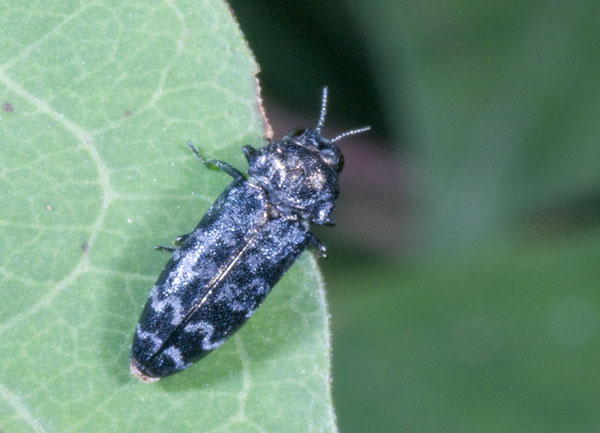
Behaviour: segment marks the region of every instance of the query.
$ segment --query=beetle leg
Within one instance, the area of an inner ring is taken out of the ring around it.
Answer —
[[[175,245],[178,247],[187,239],[190,235],[189,233],[187,234],[181,235],[177,237],[173,243]]]
[[[189,141],[187,143],[203,165],[210,169],[218,169],[228,174],[235,179],[239,181],[245,180],[245,175],[229,164],[225,162],[213,159],[206,159],[202,156],[199,153],[195,146]]]
[[[308,242],[309,240],[308,246],[311,250],[315,251],[318,257],[321,258],[327,258],[327,249],[325,245],[312,233],[308,231]]]
[[[178,248],[159,245],[154,247],[155,250],[164,252],[173,253]]]
[[[242,148],[244,154],[249,164],[251,164],[256,158],[258,154],[258,152],[256,149],[249,145],[244,145]]]
[[[185,234],[177,237],[173,243],[176,247],[172,247],[159,245],[154,248],[155,250],[160,251],[172,253],[177,250],[177,248],[181,246],[181,245],[190,234]]]

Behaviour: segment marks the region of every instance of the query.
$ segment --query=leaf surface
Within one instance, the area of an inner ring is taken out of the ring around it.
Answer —
[[[311,256],[306,253],[279,284],[251,321],[222,347],[186,371],[153,384],[144,384],[129,374],[129,350],[135,326],[152,285],[168,258],[152,249],[157,244],[167,245],[180,234],[190,232],[230,178],[202,167],[185,144],[189,139],[207,156],[225,160],[245,171],[242,144],[261,146],[264,126],[257,105],[256,65],[226,5],[220,2],[58,2],[50,4],[24,1],[0,7],[0,112],[0,353],[0,429],[4,432],[74,432],[107,431],[137,432],[200,431],[336,431],[329,387],[329,348],[328,321],[321,277]]]

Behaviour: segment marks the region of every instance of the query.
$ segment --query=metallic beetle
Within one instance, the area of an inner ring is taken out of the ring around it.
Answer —
[[[333,225],[332,215],[339,192],[338,177],[343,167],[343,157],[336,143],[344,137],[366,131],[368,127],[348,131],[328,140],[321,135],[326,115],[327,88],[324,88],[319,122],[314,129],[295,130],[279,141],[271,142],[258,150],[248,146],[242,147],[249,164],[247,176],[223,161],[204,159],[190,142],[190,147],[205,166],[222,170],[234,179],[207,212],[192,233],[177,238],[177,248],[158,247],[174,253],[152,289],[137,326],[131,351],[131,371],[142,380],[150,382],[183,370],[219,346],[249,319],[273,287],[307,247],[314,249],[321,256],[325,256],[326,248],[309,230],[310,223]]]

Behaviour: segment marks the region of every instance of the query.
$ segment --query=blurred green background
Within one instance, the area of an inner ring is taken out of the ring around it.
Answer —
[[[321,86],[330,85],[328,135],[370,123],[374,131],[342,142],[346,160],[336,229],[317,232],[329,246],[330,259],[322,263],[332,315],[334,399],[341,432],[594,432],[600,429],[599,315],[600,311],[600,54],[600,3],[596,1],[563,2],[550,0],[525,2],[348,0],[280,2],[232,0],[231,5],[262,69],[260,77],[269,115],[278,137],[288,129],[316,122]]]

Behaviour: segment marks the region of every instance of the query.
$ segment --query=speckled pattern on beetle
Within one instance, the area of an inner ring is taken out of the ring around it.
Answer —
[[[344,137],[366,131],[368,127],[348,131],[332,139],[327,139],[320,135],[326,116],[327,88],[324,88],[319,122],[314,129],[295,130],[279,141],[271,142],[258,150],[248,146],[242,147],[249,164],[247,176],[225,162],[204,159],[192,144],[188,143],[196,155],[205,166],[222,170],[234,179],[207,212],[193,232],[176,239],[177,248],[158,247],[173,252],[172,256],[152,289],[137,326],[131,352],[131,371],[142,380],[151,382],[183,370],[219,346],[249,319],[273,287],[308,246],[324,257],[326,248],[309,230],[309,224],[333,225],[332,215],[339,192],[338,177],[343,167],[343,157],[336,143]]]

